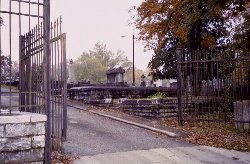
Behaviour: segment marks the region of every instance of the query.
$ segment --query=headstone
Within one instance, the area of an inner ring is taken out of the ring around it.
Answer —
[[[112,104],[113,103],[113,99],[111,98],[105,98],[104,101],[105,104]]]
[[[200,95],[201,94],[203,96],[208,96],[213,95],[213,85],[211,80],[205,81],[206,80],[202,80],[201,91]]]
[[[112,84],[120,83],[124,83],[124,76],[125,70],[121,67],[117,67],[119,68],[112,68],[108,70],[107,70],[106,74],[107,76],[107,83]]]
[[[73,61],[71,58],[69,66],[69,76],[67,82],[68,84],[72,83],[76,83],[75,72],[74,63],[73,65]]]
[[[153,80],[147,80],[146,86],[149,87],[153,87],[154,83],[153,85]]]
[[[146,87],[146,76],[143,74],[141,77],[141,82],[140,86],[145,87]]]
[[[190,76],[188,76],[187,79],[187,91],[190,95],[192,92],[192,81]]]
[[[250,128],[250,100],[241,100],[243,101],[238,101],[233,103],[234,105],[234,114],[235,124],[235,128],[239,129],[240,130],[249,130]]]
[[[127,98],[120,98],[119,101],[120,104],[122,104],[129,99]]]

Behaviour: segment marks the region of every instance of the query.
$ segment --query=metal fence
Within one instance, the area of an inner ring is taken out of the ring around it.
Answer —
[[[210,121],[244,123],[250,123],[249,118],[244,118],[244,115],[250,117],[250,100],[249,102],[250,94],[250,54],[246,53],[238,52],[229,48],[223,48],[215,50],[206,50],[192,51],[185,49],[179,49],[176,51],[178,64],[177,68],[178,80],[178,95],[179,117],[179,121]]]
[[[46,144],[45,157],[46,163],[50,163],[51,150],[52,146],[56,150],[62,150],[62,141],[66,138],[67,124],[66,97],[67,93],[66,84],[66,34],[62,33],[61,18],[50,24],[50,0],[0,0],[0,17],[4,24],[0,28],[1,71],[0,75],[1,79],[0,94],[0,105],[1,109],[8,109],[10,113],[14,110],[24,111],[45,114],[47,115],[46,134]],[[12,62],[15,60],[19,60],[19,65]],[[12,87],[15,83],[16,87]]]

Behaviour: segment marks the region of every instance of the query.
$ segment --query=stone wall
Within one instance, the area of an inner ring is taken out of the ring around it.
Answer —
[[[30,113],[18,112],[13,112],[12,115],[0,115],[0,164],[18,164],[22,163],[29,164],[42,164],[44,160],[45,136],[45,123],[48,118],[44,115]]]
[[[177,116],[177,101],[174,99],[162,99],[158,98],[148,99],[125,99],[123,98],[119,100],[119,104],[120,103],[122,109],[126,112],[139,116],[156,118],[169,117],[173,117]]]
[[[85,86],[81,87],[74,87],[68,90],[69,99],[74,100],[81,100],[85,101],[101,99],[110,98],[116,99],[123,98],[131,98],[129,99],[136,98],[146,98],[150,96],[159,92],[163,92],[166,96],[171,97],[176,97],[177,92],[176,88],[156,87],[136,87],[116,86]]]

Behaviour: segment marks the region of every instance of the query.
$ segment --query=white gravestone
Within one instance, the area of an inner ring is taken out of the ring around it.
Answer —
[[[75,72],[74,63],[73,65],[73,61],[71,58],[69,66],[69,76],[67,82],[68,83],[76,83]]]

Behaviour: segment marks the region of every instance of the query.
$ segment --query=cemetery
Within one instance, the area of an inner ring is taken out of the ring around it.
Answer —
[[[68,81],[72,81],[68,85],[68,96],[70,100],[76,100],[83,103],[98,106],[119,106],[125,112],[135,115],[150,118],[158,118],[177,117],[180,112],[178,109],[177,87],[163,87],[141,86],[130,86],[124,82],[123,74],[126,72],[121,68],[107,70],[107,84],[98,84],[92,85],[89,83],[79,83],[69,78],[76,79],[71,75],[74,74],[73,62],[71,62],[70,73]],[[214,116],[215,113],[222,113],[223,107],[225,103],[224,90],[224,84],[223,80],[219,79],[207,80],[209,81],[202,80],[200,88],[200,94],[197,96],[192,95],[192,83],[189,75],[186,81],[182,81],[183,90],[182,93],[183,95],[181,101],[182,108],[181,113],[187,119],[185,120],[201,119],[213,121],[221,119],[220,116]],[[242,126],[241,122],[248,121],[248,110],[250,109],[244,107],[239,109],[241,101],[237,102],[237,95],[235,98],[235,102],[230,102],[232,106],[229,112],[233,112],[235,119],[240,122],[235,124],[238,129],[238,124]],[[165,98],[157,97],[150,98],[150,96],[158,94],[156,93],[165,93]],[[249,129],[249,124],[245,122],[244,126],[245,130]],[[146,78],[142,76],[142,82]],[[247,104],[245,101],[245,107]]]
[[[89,83],[81,83],[75,81],[71,83],[68,83],[68,93],[69,99],[76,100],[80,100],[88,103],[94,100],[100,100],[101,103],[105,99],[112,98],[110,99],[129,98],[146,98],[151,95],[161,91],[166,92],[167,95],[171,96],[176,95],[176,88],[174,87],[167,87],[169,88],[163,87],[161,87],[163,88],[147,86],[149,87],[143,86],[130,86],[125,82],[124,81],[124,76],[123,78],[125,71],[120,67],[113,69],[107,70],[106,74],[107,76],[107,83],[105,84],[98,84],[92,85]],[[71,69],[68,81],[74,81],[69,79],[74,79],[75,77],[72,78],[72,74],[73,69]],[[72,64],[69,68],[73,68]]]
[[[133,23],[138,31],[138,38],[132,37],[132,62],[118,50],[116,54],[106,49],[105,45],[99,44],[95,47],[96,51],[83,52],[79,58],[73,61],[66,54],[66,34],[63,30],[63,17],[56,18],[50,6],[52,1],[48,0],[0,0],[0,7],[0,119],[0,164],[44,164],[58,163],[52,161],[59,158],[62,163],[69,158],[70,164],[82,154],[89,159],[93,156],[108,153],[125,153],[138,151],[138,154],[149,153],[139,158],[143,161],[155,153],[159,155],[163,149],[171,153],[177,149],[178,153],[168,156],[172,157],[179,153],[180,157],[192,157],[194,161],[200,157],[194,156],[194,152],[203,153],[202,158],[207,158],[206,154],[216,153],[218,160],[224,153],[218,154],[219,150],[208,147],[202,147],[198,145],[206,145],[244,151],[250,151],[249,137],[250,125],[250,60],[249,45],[247,41],[243,39],[249,37],[250,3],[241,1],[229,1],[217,2],[211,5],[206,2],[186,1],[175,2],[155,1],[143,1],[141,5],[132,9],[137,14]],[[138,70],[136,76],[134,57],[136,39],[146,42],[145,48],[151,49],[153,54],[146,70]],[[76,72],[84,68],[95,69],[93,77],[98,77],[102,74],[107,79],[88,80],[87,75],[91,72],[83,71],[78,77]],[[239,27],[226,28],[225,22],[233,24],[230,16],[218,15],[219,13],[230,14],[237,16]],[[226,152],[231,155],[224,159],[231,162],[240,161],[239,157],[230,152]],[[69,39],[71,51],[76,48],[77,39]],[[132,77],[133,83],[124,77],[129,70]],[[219,131],[223,134],[231,131],[220,140]],[[204,137],[194,135],[206,131]],[[229,12],[228,6],[237,11]],[[232,31],[234,36],[225,36]],[[71,23],[67,23],[72,27],[78,27]],[[140,82],[135,83],[135,75]],[[198,11],[200,4],[203,12]],[[223,147],[224,141],[229,144]],[[92,39],[83,37],[85,41]],[[15,57],[19,62],[13,62]],[[73,21],[79,23],[80,19]],[[109,37],[108,40],[116,40]],[[189,152],[185,154],[186,148]]]

